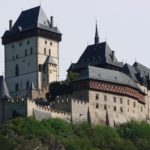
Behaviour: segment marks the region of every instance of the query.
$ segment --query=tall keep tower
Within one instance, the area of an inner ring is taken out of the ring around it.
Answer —
[[[2,38],[2,42],[5,47],[5,75],[6,83],[8,87],[9,91],[12,96],[21,95],[27,95],[29,92],[29,90],[34,90],[39,91],[48,88],[49,83],[53,81],[57,81],[59,78],[59,43],[61,40],[61,34],[57,27],[54,27],[53,22],[53,17],[47,18],[44,12],[40,6],[22,12],[17,20],[13,26],[12,24],[12,20],[9,21],[9,30],[5,32]]]

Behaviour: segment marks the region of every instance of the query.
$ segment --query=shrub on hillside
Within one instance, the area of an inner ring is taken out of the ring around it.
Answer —
[[[146,123],[131,122],[126,124],[121,125],[117,128],[113,128],[106,126],[92,126],[86,123],[72,125],[62,120],[58,119],[51,119],[40,121],[38,121],[33,118],[16,118],[16,119],[9,121],[5,124],[3,126],[0,130],[0,143],[3,147],[7,147],[7,143],[9,140],[11,146],[17,146],[22,147],[24,144],[24,149],[26,144],[30,142],[29,147],[34,147],[38,141],[45,145],[49,145],[50,143],[54,145],[60,141],[64,146],[66,150],[146,150],[150,149],[150,125]],[[17,138],[18,135],[21,138]]]

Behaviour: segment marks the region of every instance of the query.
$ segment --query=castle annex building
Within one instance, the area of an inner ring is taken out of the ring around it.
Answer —
[[[2,38],[2,42],[5,47],[5,77],[0,77],[0,123],[17,116],[34,116],[36,119],[41,120],[45,118],[60,118],[70,122],[76,123],[85,121],[94,124],[107,124],[113,127],[113,126],[133,120],[144,121],[149,122],[150,118],[150,69],[139,63],[135,62],[133,65],[125,64],[117,59],[115,55],[115,51],[112,51],[107,42],[100,42],[97,26],[95,32],[94,44],[88,45],[84,52],[76,63],[72,63],[68,69],[68,73],[75,73],[79,75],[72,81],[73,92],[68,96],[58,96],[54,102],[47,102],[43,99],[50,83],[59,79],[59,43],[61,40],[61,34],[57,27],[54,28],[53,17],[47,18],[41,7],[36,7],[22,12],[14,25],[12,25],[12,21],[9,22],[9,31],[5,32]]]

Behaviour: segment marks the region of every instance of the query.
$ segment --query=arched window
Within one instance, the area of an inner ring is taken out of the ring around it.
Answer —
[[[15,67],[15,75],[18,76],[19,74],[19,68],[18,63]]]

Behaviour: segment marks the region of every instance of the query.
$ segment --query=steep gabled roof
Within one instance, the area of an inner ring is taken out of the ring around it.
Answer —
[[[96,45],[95,44],[87,46],[87,47],[79,59],[77,63],[72,66],[73,67],[72,70],[74,69],[78,69],[87,67],[88,65],[95,66],[99,66],[103,64],[107,64],[115,66],[121,68],[123,67],[123,63],[119,62],[118,61],[116,57],[114,58],[114,62],[112,56],[112,51],[106,42],[102,42],[104,43],[100,43]]]
[[[3,99],[11,99],[11,97],[8,90],[7,85],[6,86],[5,80],[3,76],[0,76],[0,100]]]
[[[101,81],[113,83],[117,84],[124,85],[140,90],[140,89],[137,85],[133,80],[132,78],[131,78],[127,75],[121,72],[113,70],[100,68],[91,66],[88,66],[85,70],[84,69],[76,79],[75,81],[83,80],[88,79],[98,80]]]

